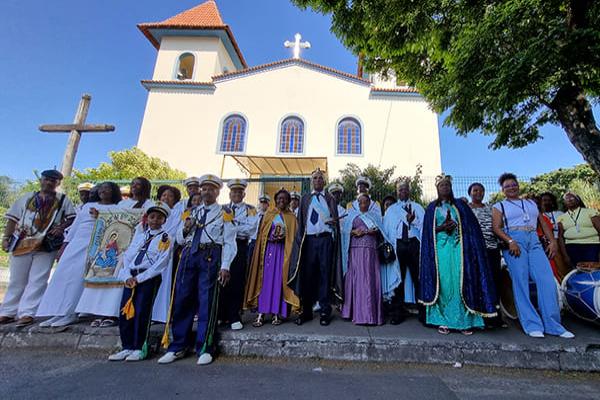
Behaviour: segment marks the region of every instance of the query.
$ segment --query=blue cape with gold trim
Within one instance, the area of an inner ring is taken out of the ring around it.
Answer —
[[[496,315],[497,297],[491,269],[488,262],[484,239],[478,221],[468,205],[459,199],[453,203],[460,217],[459,225],[462,238],[462,255],[463,259],[461,276],[462,298],[465,307],[470,311],[487,317]],[[436,263],[435,234],[435,218],[436,204],[434,200],[427,208],[424,219],[423,232],[421,245],[420,288],[420,302],[427,305],[432,305],[438,300],[439,290],[439,275]]]

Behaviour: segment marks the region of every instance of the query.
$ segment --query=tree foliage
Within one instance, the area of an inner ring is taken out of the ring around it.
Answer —
[[[319,12],[332,14],[332,30],[352,52],[362,57],[365,68],[370,71],[393,71],[399,79],[417,88],[437,112],[450,111],[445,123],[454,126],[459,134],[464,135],[477,130],[494,137],[491,147],[522,147],[540,138],[539,128],[547,123],[560,124],[573,144],[596,171],[600,172],[600,133],[595,121],[590,102],[598,99],[600,92],[600,2],[589,0],[511,0],[504,1],[436,0],[292,0],[301,7],[310,7]]]
[[[562,204],[562,196],[568,191],[572,191],[582,197],[587,206],[596,208],[600,208],[600,176],[588,164],[583,164],[570,168],[562,168],[533,177],[530,182],[520,182],[521,193],[525,195],[539,195],[545,192],[551,192],[559,199],[559,203]],[[490,202],[495,202],[503,199],[502,193],[495,193],[490,196]]]
[[[339,171],[339,177],[337,180],[344,188],[343,203],[354,200],[357,192],[355,183],[357,178],[361,176],[368,177],[371,181],[372,185],[370,192],[374,199],[381,202],[384,197],[388,195],[396,195],[395,185],[397,179],[406,179],[410,181],[411,193],[411,198],[420,202],[423,194],[421,176],[421,166],[418,165],[414,176],[404,176],[394,177],[395,167],[384,169],[380,169],[370,164],[364,169],[353,163],[348,163],[345,168]]]
[[[151,157],[138,148],[134,147],[130,149],[119,151],[114,151],[109,153],[110,163],[102,163],[96,168],[88,168],[83,171],[74,170],[74,177],[76,181],[91,181],[95,182],[106,181],[117,181],[130,180],[138,176],[142,176],[152,180],[180,180],[185,178],[185,173],[176,169],[170,167],[168,163],[156,157]]]

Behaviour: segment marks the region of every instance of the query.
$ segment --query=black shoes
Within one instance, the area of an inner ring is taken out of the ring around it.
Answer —
[[[321,314],[320,319],[320,325],[323,326],[327,326],[329,325],[331,321],[331,317],[330,316],[325,314]]]

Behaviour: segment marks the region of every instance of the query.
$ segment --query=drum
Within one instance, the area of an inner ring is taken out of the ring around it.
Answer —
[[[567,307],[574,315],[585,320],[595,322],[600,324],[600,270],[578,270],[571,271],[564,279],[562,285],[562,289]]]
[[[501,290],[499,296],[501,310],[506,317],[514,320],[518,319],[518,315],[515,303],[511,277],[508,268],[504,266],[501,270],[500,278],[501,280]],[[530,298],[533,304],[537,309],[537,289],[534,281],[529,281],[530,291]],[[556,286],[556,291],[560,309],[562,310],[564,305],[559,282],[554,279]]]

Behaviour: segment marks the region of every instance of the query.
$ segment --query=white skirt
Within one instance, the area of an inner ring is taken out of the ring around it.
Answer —
[[[113,317],[117,318],[119,315],[121,299],[122,299],[123,287],[117,288],[110,287],[108,288],[97,288],[85,287],[82,294],[76,309],[76,313],[81,313],[107,317]]]

